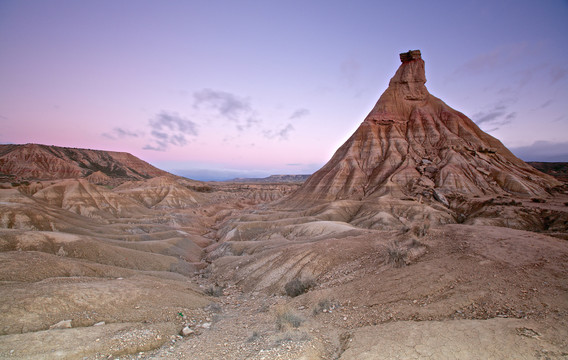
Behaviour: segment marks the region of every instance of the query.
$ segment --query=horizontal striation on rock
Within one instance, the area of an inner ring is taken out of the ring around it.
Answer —
[[[307,180],[301,188],[286,200],[293,202],[306,202],[317,200],[361,199],[387,195],[400,196],[415,196],[425,193],[464,193],[475,195],[511,193],[516,195],[539,196],[547,194],[550,189],[560,184],[557,180],[538,171],[513,155],[500,141],[484,132],[469,118],[429,93],[426,87],[425,64],[418,50],[400,54],[402,63],[376,104],[353,135],[339,148],[329,162]]]

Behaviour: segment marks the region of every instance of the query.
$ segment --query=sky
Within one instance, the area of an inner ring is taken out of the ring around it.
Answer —
[[[568,0],[532,1],[374,1],[294,0],[184,1],[108,0],[87,1],[65,0],[0,0],[0,143],[34,143],[105,150],[126,151],[162,169],[198,180],[220,180],[238,177],[261,177],[273,174],[308,174],[320,169],[359,126],[386,88],[400,63],[398,53],[420,48],[426,64],[427,90],[467,116],[526,161],[568,161]]]

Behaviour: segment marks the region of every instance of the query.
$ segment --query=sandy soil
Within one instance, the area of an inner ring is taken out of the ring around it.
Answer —
[[[558,194],[539,203],[528,199],[481,199],[451,199],[451,209],[410,199],[402,201],[387,200],[365,204],[341,201],[308,209],[293,209],[269,204],[298,187],[292,184],[214,184],[207,192],[193,193],[183,201],[167,194],[188,194],[182,184],[153,180],[110,189],[73,183],[35,184],[35,189],[0,189],[0,358],[19,359],[215,359],[446,359],[459,358],[484,359],[568,359],[568,250],[567,233],[568,195]],[[299,290],[292,298],[290,290]]]

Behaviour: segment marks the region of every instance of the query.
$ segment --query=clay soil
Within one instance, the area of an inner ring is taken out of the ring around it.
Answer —
[[[368,205],[341,201],[308,209],[294,209],[277,202],[297,188],[298,184],[211,184],[196,191],[179,182],[153,180],[112,188],[65,182],[34,183],[18,189],[6,184],[0,193],[0,359],[490,359],[568,359],[568,288],[567,195],[560,191],[540,202],[522,198],[450,198],[450,209],[435,202],[424,203],[413,200],[376,200]]]

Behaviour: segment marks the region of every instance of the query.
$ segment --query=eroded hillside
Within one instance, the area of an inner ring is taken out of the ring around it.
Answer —
[[[303,183],[202,183],[169,175],[120,180],[120,184],[98,185],[96,179],[109,175],[94,173],[48,180],[36,178],[0,184],[0,357],[20,359],[74,358],[247,359],[443,359],[468,358],[565,359],[568,351],[568,186],[518,160],[497,140],[482,132],[473,122],[426,91],[424,63],[418,51],[400,54],[402,63],[385,92],[361,126],[324,167]]]

